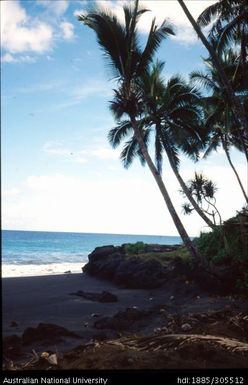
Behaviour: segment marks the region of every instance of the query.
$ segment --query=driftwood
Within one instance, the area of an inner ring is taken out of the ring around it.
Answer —
[[[209,347],[229,351],[229,352],[244,353],[248,354],[248,343],[242,342],[237,340],[224,337],[208,335],[188,334],[165,334],[165,335],[142,337],[133,339],[126,339],[122,341],[124,345],[129,348],[138,350],[139,351],[150,351],[174,349],[179,350],[184,349],[190,345],[190,347],[202,345],[207,348]],[[109,341],[108,344],[115,344],[115,341]]]

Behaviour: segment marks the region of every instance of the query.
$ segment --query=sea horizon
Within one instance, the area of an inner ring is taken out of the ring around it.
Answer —
[[[108,245],[119,246],[126,243],[134,243],[139,242],[159,244],[182,244],[180,236],[147,235],[137,234],[90,233],[46,231],[26,230],[8,230],[2,229],[2,277],[15,277],[30,276],[71,273],[81,273],[83,266],[87,263],[89,254],[97,247]]]
[[[118,233],[104,232],[100,232],[86,231],[88,232],[80,231],[76,231],[48,230],[34,230],[14,229],[1,229],[1,232],[5,231],[20,232],[25,232],[52,233],[65,233],[82,234],[86,234],[113,235],[142,236],[161,237],[175,237],[180,238],[180,236],[176,235],[153,234],[131,233],[122,233],[116,232]],[[192,235],[191,238],[197,237]]]

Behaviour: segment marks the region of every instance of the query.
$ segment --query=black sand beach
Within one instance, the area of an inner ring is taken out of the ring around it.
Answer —
[[[110,282],[88,276],[85,274],[66,274],[62,275],[58,275],[12,278],[2,278],[3,300],[3,335],[20,334],[28,327],[36,327],[40,322],[57,324],[67,328],[81,335],[89,335],[89,331],[92,320],[91,314],[108,315],[112,315],[117,312],[132,306],[138,306],[142,308],[149,308],[151,305],[150,297],[155,293],[151,290],[139,290],[123,289],[118,287]],[[101,303],[85,299],[71,294],[76,292],[82,290],[99,293],[105,290],[117,295],[119,301],[112,303]],[[153,304],[157,304],[161,301],[162,291],[159,291],[161,296],[154,296]],[[17,323],[17,327],[10,327],[13,321]],[[89,322],[89,329],[84,326],[85,322]]]
[[[141,309],[149,309],[159,306],[169,307],[172,313],[199,312],[222,309],[226,307],[232,309],[248,311],[248,304],[245,300],[229,297],[209,296],[200,292],[200,299],[194,292],[183,296],[177,292],[176,288],[144,289],[128,289],[122,288],[108,281],[82,274],[66,274],[58,275],[12,278],[2,278],[3,318],[3,335],[20,334],[28,327],[36,327],[40,322],[56,324],[67,328],[83,336],[90,335],[92,321],[92,314],[97,314],[103,316],[110,316],[129,307],[137,307]],[[85,299],[72,294],[79,290],[98,293],[105,290],[114,294],[118,297],[118,302],[102,303]],[[14,321],[18,326],[10,326]],[[84,323],[89,323],[86,328]]]
[[[194,328],[187,326],[191,321],[187,321],[186,315],[199,315],[216,312],[220,325],[216,328],[221,330],[222,318],[221,311],[228,315],[241,312],[248,314],[248,304],[245,299],[226,296],[209,295],[201,291],[196,292],[195,288],[186,292],[178,291],[176,286],[170,284],[166,287],[155,289],[128,289],[120,287],[108,281],[83,274],[70,274],[32,277],[10,278],[2,278],[3,298],[3,337],[12,340],[10,336],[17,335],[20,339],[29,328],[37,328],[39,324],[48,324],[63,327],[72,333],[76,333],[77,337],[63,336],[63,338],[53,339],[53,330],[48,332],[44,329],[43,341],[35,338],[23,346],[22,353],[13,358],[25,361],[33,349],[40,354],[44,351],[58,351],[63,354],[80,345],[99,339],[115,339],[124,336],[151,336],[166,325],[169,319],[182,319],[177,322],[177,332],[182,333],[181,326],[186,324],[185,329],[189,328],[188,333],[192,333]],[[103,303],[84,298],[75,294],[79,291],[98,293],[105,291],[117,296],[117,302]],[[117,326],[106,326],[106,319],[112,321],[118,314],[122,314],[118,319]],[[201,325],[201,333],[206,327],[206,334],[210,325]],[[96,321],[100,320],[102,327],[96,327]],[[237,337],[234,332],[233,337]]]

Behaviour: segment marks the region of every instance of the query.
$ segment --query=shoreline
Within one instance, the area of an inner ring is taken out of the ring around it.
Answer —
[[[1,278],[18,278],[44,276],[55,275],[74,274],[78,274],[82,272],[82,268],[87,262],[69,262],[65,263],[56,263],[36,265],[34,264],[2,264],[1,269]]]

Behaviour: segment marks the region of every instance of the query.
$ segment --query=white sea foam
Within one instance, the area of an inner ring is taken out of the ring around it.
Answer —
[[[54,263],[50,264],[33,265],[29,264],[2,264],[2,277],[15,277],[36,276],[61,274],[63,274],[69,271],[72,273],[82,273],[82,268],[84,265],[84,263]]]

